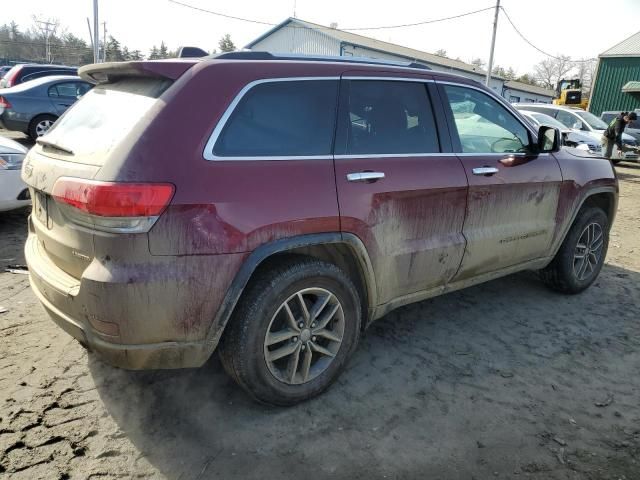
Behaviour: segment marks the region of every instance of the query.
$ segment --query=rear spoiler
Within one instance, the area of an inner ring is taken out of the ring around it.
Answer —
[[[166,78],[164,79],[176,80],[190,68],[197,63],[197,60],[179,59],[167,59],[169,60],[146,61],[112,62],[92,64],[81,67],[78,71],[78,75],[85,80],[94,84],[107,83],[112,83],[122,78],[129,77]]]

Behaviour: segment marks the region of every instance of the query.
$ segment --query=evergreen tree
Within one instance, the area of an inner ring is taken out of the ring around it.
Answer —
[[[158,58],[163,59],[169,58],[168,57],[168,49],[164,42],[165,41],[162,41],[158,53]]]
[[[152,48],[150,51],[148,58],[150,60],[154,60],[160,58],[158,49],[154,44]]]
[[[110,35],[106,48],[106,61],[121,61],[125,60],[121,47],[120,42]]]
[[[235,45],[231,39],[230,34],[225,34],[219,41],[218,45],[221,52],[231,52],[236,50],[236,46]]]

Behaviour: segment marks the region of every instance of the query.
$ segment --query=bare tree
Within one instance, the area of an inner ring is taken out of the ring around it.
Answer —
[[[470,64],[475,66],[479,69],[483,69],[487,63],[478,57],[473,59],[469,62]]]
[[[582,85],[582,89],[583,93],[587,94],[590,92],[592,83],[594,78],[597,61],[596,59],[583,59],[579,62],[577,62],[576,67],[577,72],[576,76],[580,81]]]
[[[568,73],[573,69],[574,65],[569,56],[561,55],[555,58],[549,58],[542,61],[534,66],[535,78],[543,87],[550,89],[555,89],[559,80],[563,78]]]
[[[435,55],[443,57],[447,57],[447,51],[444,49],[439,49],[435,52],[434,53]]]

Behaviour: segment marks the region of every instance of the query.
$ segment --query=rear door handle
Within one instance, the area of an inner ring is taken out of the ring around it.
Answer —
[[[346,177],[349,182],[367,182],[371,183],[385,178],[385,172],[372,172],[366,171],[364,172],[356,172],[347,174]]]
[[[499,169],[494,167],[490,167],[484,166],[486,167],[481,167],[473,168],[472,172],[473,172],[474,175],[479,175],[490,176],[494,174],[499,172]]]

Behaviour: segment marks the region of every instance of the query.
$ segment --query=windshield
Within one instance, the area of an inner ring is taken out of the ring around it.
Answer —
[[[574,110],[573,112],[583,119],[591,128],[598,130],[603,130],[609,126],[599,118],[589,112],[583,111]]]
[[[567,127],[552,117],[548,115],[540,113],[530,113],[531,116],[539,123],[544,125],[549,126],[563,130],[566,130]]]

